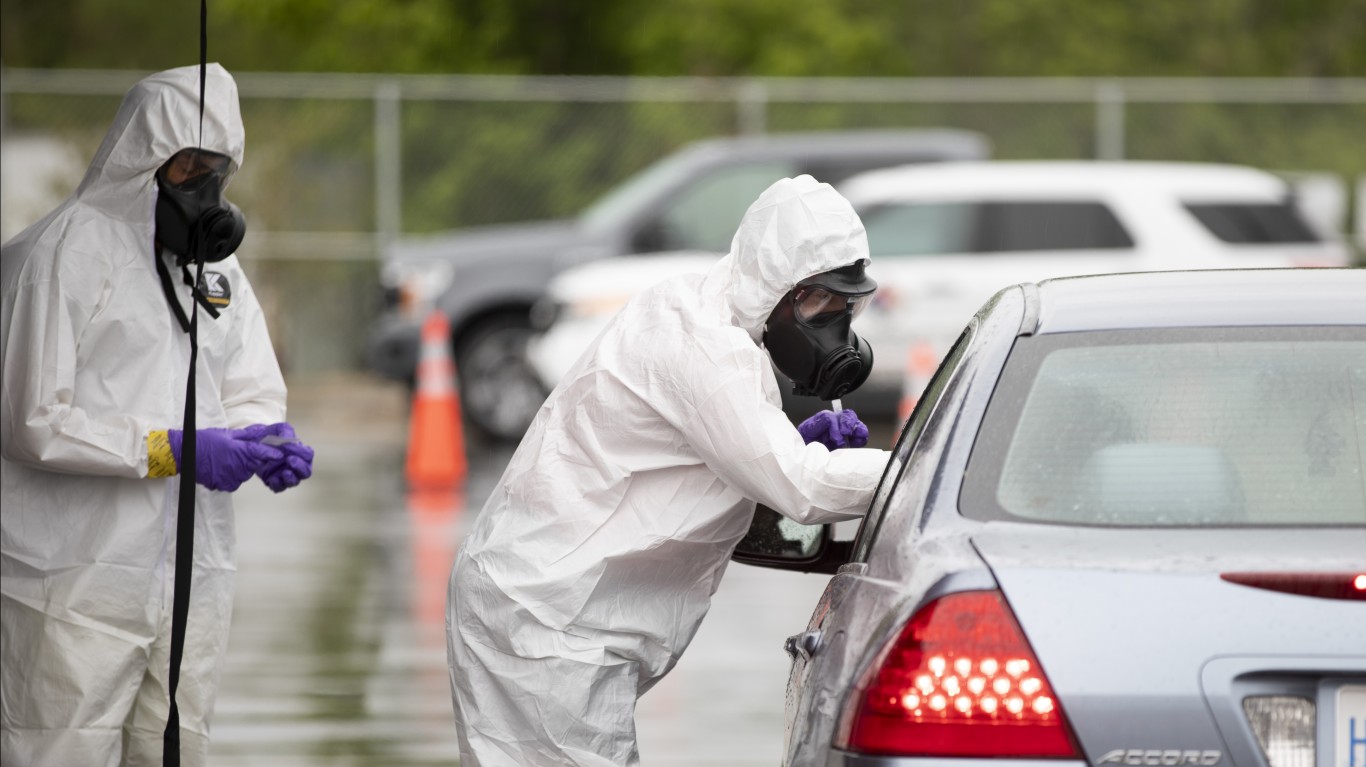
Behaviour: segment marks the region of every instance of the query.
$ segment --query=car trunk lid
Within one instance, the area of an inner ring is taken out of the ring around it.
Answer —
[[[1347,712],[1357,690],[1366,690],[1366,605],[1359,601],[1318,598],[1245,585],[1222,578],[1224,573],[1366,573],[1366,531],[1358,529],[1112,529],[994,523],[972,539],[992,570],[1047,674],[1091,764],[1262,764],[1260,747],[1244,699],[1264,697],[1297,698],[1311,705],[1309,717],[1319,732],[1318,747],[1345,755],[1352,744],[1334,716]],[[1366,713],[1355,727],[1366,736]],[[1347,704],[1336,710],[1345,689]]]

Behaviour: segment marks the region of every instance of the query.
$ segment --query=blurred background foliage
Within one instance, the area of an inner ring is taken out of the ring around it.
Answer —
[[[233,71],[283,71],[698,76],[1359,76],[1366,72],[1366,0],[785,0],[269,0],[213,0],[210,4],[211,55]],[[158,69],[197,58],[198,2],[155,0],[1,0],[0,56],[8,67]]]
[[[1366,0],[637,0],[209,0],[209,57],[236,73],[320,72],[392,75],[629,76],[711,78],[926,78],[1087,77],[1334,78],[1366,76]],[[744,131],[745,107],[732,98],[591,100],[558,97],[491,99],[428,98],[405,92],[398,104],[400,234],[573,215],[633,173],[692,140]],[[272,324],[287,369],[360,367],[362,336],[377,309],[379,146],[375,93],[344,98],[270,95],[243,88],[242,109],[248,133],[247,160],[230,190],[258,233],[302,233],[305,238],[268,238],[243,247],[255,279],[275,287],[260,291],[269,311],[290,319]],[[1366,176],[1366,103],[1313,104],[1271,100],[1261,103],[1174,102],[1125,104],[1124,155],[1128,159],[1234,162],[1281,171],[1331,173],[1349,185]],[[186,0],[0,0],[0,65],[12,69],[111,69],[137,74],[198,62],[199,3]],[[941,102],[849,101],[814,98],[763,102],[763,128],[770,132],[875,128],[958,127],[985,133],[999,159],[1097,157],[1097,109],[1094,103],[946,100]],[[83,169],[115,113],[118,96],[15,91],[4,97],[4,135],[59,137]]]
[[[321,72],[405,74],[598,75],[673,77],[1357,77],[1366,75],[1366,0],[650,0],[210,0],[209,56],[234,72]],[[408,96],[401,101],[403,232],[572,215],[619,181],[690,140],[743,130],[735,102],[634,102],[418,100]],[[374,104],[366,100],[245,98],[249,161],[261,179],[255,207],[271,229],[302,231],[375,230]],[[1349,179],[1366,172],[1366,142],[1360,141],[1361,105],[1128,104],[1125,157],[1240,162],[1276,169],[1330,170]],[[12,68],[74,68],[154,71],[198,61],[198,3],[186,0],[0,0],[0,64]],[[764,106],[766,131],[949,126],[980,130],[991,138],[1001,159],[1096,157],[1094,105],[1057,103],[773,103]],[[6,128],[42,130],[54,124],[93,150],[108,120],[89,97],[79,109],[59,96],[14,94],[6,104]]]

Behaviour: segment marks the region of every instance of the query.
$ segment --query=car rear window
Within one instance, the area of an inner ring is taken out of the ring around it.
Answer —
[[[1043,250],[1100,249],[1133,248],[1134,242],[1109,207],[1099,202],[1066,201],[1056,202],[1026,201],[985,204],[981,235],[981,249],[985,252]]]
[[[1219,239],[1229,244],[1278,244],[1315,243],[1321,241],[1291,201],[1278,203],[1188,203],[1184,206],[1203,226]]]
[[[967,516],[1092,525],[1225,526],[1366,524],[1366,328],[1223,328],[1057,334],[1019,339],[992,401],[969,465],[961,506]]]
[[[996,253],[1044,251],[1131,249],[1135,242],[1110,208],[1100,201],[961,201],[900,203],[875,206],[859,213],[867,231],[871,254],[875,257],[926,255],[941,253]]]

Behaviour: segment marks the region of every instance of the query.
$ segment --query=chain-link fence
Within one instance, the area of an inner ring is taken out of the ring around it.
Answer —
[[[1313,194],[1316,213],[1341,230],[1361,232],[1366,215],[1366,144],[1366,79],[1308,80],[1113,79],[746,79],[411,76],[238,73],[247,140],[246,160],[229,193],[247,214],[251,233],[240,253],[268,312],[281,361],[290,372],[359,368],[364,338],[380,302],[377,275],[383,244],[402,234],[573,215],[609,188],[690,140],[724,134],[882,128],[957,127],[988,135],[998,159],[1081,158],[1226,162],[1252,165],[1294,175]],[[0,74],[0,123],[3,127],[3,237],[7,239],[60,201],[77,183],[127,88],[147,73],[119,71],[7,70]]]

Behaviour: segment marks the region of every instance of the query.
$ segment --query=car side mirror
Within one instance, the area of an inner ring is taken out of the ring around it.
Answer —
[[[734,561],[750,565],[803,572],[834,574],[848,559],[852,550],[852,541],[838,541],[834,539],[833,525],[805,525],[795,522],[766,506],[758,505],[750,529],[731,555]]]
[[[674,248],[674,238],[668,225],[661,219],[656,218],[645,222],[634,234],[631,239],[631,250],[635,253],[652,253],[665,251]]]

